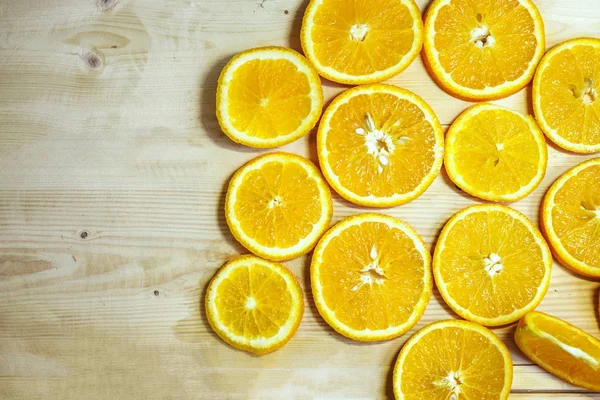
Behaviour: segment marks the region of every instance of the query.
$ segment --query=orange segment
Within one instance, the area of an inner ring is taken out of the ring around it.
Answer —
[[[236,239],[249,250],[262,257],[276,261],[293,258],[310,251],[329,224],[332,214],[332,199],[328,188],[316,167],[307,160],[299,156],[287,153],[278,152],[268,154],[254,159],[238,170],[232,179],[228,188],[225,207],[227,223]]]
[[[513,372],[513,365],[507,348],[491,331],[475,323],[458,320],[448,320],[431,323],[413,335],[402,348],[395,365],[393,377],[393,386],[396,399],[401,400],[452,400],[467,399],[490,400],[507,399],[511,388]]]
[[[419,9],[413,0],[380,0],[375,2],[363,0],[312,0],[306,9],[301,29],[301,41],[304,52],[321,75],[335,82],[351,84],[372,83],[382,81],[404,70],[417,57],[422,45],[422,23]]]
[[[433,262],[433,270],[437,287],[448,305],[458,314],[464,318],[488,326],[496,326],[508,324],[518,320],[527,312],[533,310],[541,301],[549,285],[552,261],[551,253],[541,234],[525,216],[517,211],[506,206],[488,204],[468,207],[455,214],[444,227],[437,242]]]
[[[368,341],[384,340],[400,336],[416,324],[423,314],[431,294],[432,284],[430,269],[430,256],[421,238],[409,225],[395,218],[379,214],[360,214],[345,219],[329,230],[320,241],[314,253],[311,265],[311,283],[316,305],[323,318],[339,333],[355,340]]]
[[[530,312],[520,321],[515,336],[516,344],[531,360],[552,374],[574,385],[595,391],[600,391],[600,341],[582,330],[558,318],[539,312]]]
[[[486,103],[473,106],[461,114],[449,129],[446,138],[445,166],[449,176],[456,185],[471,195],[490,201],[516,201],[526,196],[536,188],[545,175],[547,160],[547,150],[544,136],[533,118],[501,107]]]
[[[565,266],[577,273],[596,278],[600,278],[600,158],[595,158],[582,163],[571,169],[556,180],[546,194],[542,206],[542,228],[558,260]]]
[[[304,306],[303,293],[296,279],[283,265],[263,260],[257,257],[248,255],[239,257],[225,264],[210,282],[205,300],[206,313],[211,327],[225,342],[237,348],[256,354],[264,354],[278,349],[285,345],[297,331],[303,314]]]
[[[446,91],[458,97],[475,100],[486,100],[505,97],[518,91],[530,81],[545,49],[545,38],[542,18],[532,0],[495,0],[485,1],[463,0],[434,0],[428,8],[424,26],[425,38],[424,45],[426,60],[435,79]]]
[[[590,38],[579,38],[567,41],[558,45],[549,51],[541,61],[535,76],[533,87],[533,102],[535,115],[542,129],[551,140],[562,148],[579,153],[591,153],[600,151],[600,67],[600,39]]]
[[[357,204],[380,207],[397,205],[409,202],[423,193],[439,173],[443,158],[443,133],[439,122],[433,111],[422,99],[411,92],[389,85],[374,84],[352,88],[339,95],[325,111],[317,134],[317,147],[322,170],[329,183],[342,197]]]
[[[295,51],[281,47],[263,47],[245,51],[232,58],[224,68],[219,78],[217,92],[217,115],[219,123],[224,132],[234,141],[252,147],[275,147],[291,142],[308,133],[316,124],[320,115],[323,103],[322,89],[319,76],[306,59]]]

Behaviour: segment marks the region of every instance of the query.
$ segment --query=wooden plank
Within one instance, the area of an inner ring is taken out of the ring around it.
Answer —
[[[222,263],[245,250],[231,238],[222,214],[225,186],[233,171],[246,161],[264,152],[236,146],[220,132],[213,113],[217,74],[230,56],[244,49],[261,45],[285,45],[299,49],[298,32],[305,1],[292,0],[177,0],[163,1],[119,0],[107,11],[92,0],[24,0],[0,4],[0,397],[9,399],[154,398],[390,398],[390,369],[401,346],[410,334],[389,342],[367,345],[351,342],[334,333],[319,316],[306,289],[307,309],[297,336],[283,349],[265,357],[254,357],[227,347],[209,329],[200,302],[207,282]],[[550,290],[539,309],[565,319],[600,337],[597,314],[599,283],[577,277],[555,263]],[[438,231],[454,212],[477,201],[457,190],[443,173],[423,196],[407,205],[384,211],[410,222],[433,249]],[[600,30],[600,2],[546,0],[538,2],[546,23],[549,46],[578,35],[597,35]],[[524,358],[511,339],[514,327],[493,330],[507,343],[515,363],[514,398],[599,398],[552,377]],[[414,91],[429,101],[446,127],[468,104],[445,94],[433,83],[419,59],[391,82]],[[576,156],[550,146],[548,172],[538,190],[513,206],[537,221],[540,198],[556,177],[570,167],[592,156]],[[418,327],[438,319],[455,317],[436,293]],[[314,134],[282,148],[316,160]],[[527,113],[528,89],[496,103]],[[308,256],[286,263],[308,289]],[[334,221],[366,209],[349,204],[336,196]],[[328,100],[345,88],[325,81],[325,95]],[[427,1],[418,1],[423,10]]]

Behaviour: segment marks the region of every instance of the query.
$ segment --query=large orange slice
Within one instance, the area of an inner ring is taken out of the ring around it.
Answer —
[[[547,148],[544,136],[532,116],[526,117],[519,113],[487,103],[483,103],[471,107],[462,113],[450,127],[446,136],[445,167],[451,180],[464,191],[472,195],[486,200],[504,202],[516,201],[530,194],[539,184],[545,175],[547,160]]]
[[[356,204],[379,207],[393,206],[406,203],[418,197],[428,188],[440,171],[443,159],[444,140],[441,126],[434,112],[420,97],[409,91],[391,85],[376,84],[356,87],[344,92],[334,99],[323,115],[317,135],[317,145],[320,165],[324,175],[334,190],[346,199]]]
[[[464,318],[488,326],[496,326],[508,324],[518,320],[526,313],[534,309],[541,301],[549,286],[552,262],[552,255],[541,234],[525,216],[516,210],[502,205],[486,204],[468,207],[460,211],[451,218],[444,227],[436,245],[433,261],[433,269],[436,285],[447,304],[458,314]]]
[[[542,212],[541,225],[556,257],[564,266],[577,273],[595,278],[600,278],[600,158],[595,158],[582,163],[571,169],[558,178],[546,193],[542,205]]]
[[[217,88],[216,109],[218,121],[223,131],[231,140],[251,147],[264,148],[277,147],[291,142],[305,135],[316,125],[321,113],[323,102],[323,95],[319,76],[307,59],[293,50],[281,47],[263,47],[244,51],[233,57],[223,69],[219,78]]]
[[[600,151],[600,67],[600,39],[594,38],[580,38],[567,41],[552,48],[543,58],[538,67],[533,84],[533,103],[535,115],[542,129],[551,140],[562,148],[579,153],[591,153]]]
[[[295,277],[283,265],[263,260],[254,256],[247,255],[239,257],[225,264],[213,278],[208,287],[205,300],[206,314],[211,327],[225,342],[237,348],[256,354],[265,354],[278,349],[285,345],[297,331],[304,311],[303,293]]]
[[[429,6],[426,14],[424,28],[425,35],[424,46],[426,61],[434,78],[442,88],[457,97],[474,100],[487,100],[505,97],[518,91],[530,82],[534,74],[535,69],[545,50],[545,37],[543,19],[532,0],[493,0],[485,1],[463,0],[434,0]]]
[[[314,252],[310,268],[312,292],[319,312],[326,322],[342,335],[359,341],[373,341],[384,340],[400,336],[414,326],[422,316],[431,295],[432,283],[430,268],[430,254],[419,235],[406,222],[381,214],[361,214],[346,218],[329,230],[321,239]]]
[[[249,250],[261,257],[276,261],[294,258],[310,251],[328,227],[332,214],[332,201],[330,191],[317,168],[309,161],[299,156],[290,153],[276,152],[255,158],[239,169],[230,181],[225,202],[225,216],[231,231],[237,240]]]
[[[512,383],[513,367],[509,352],[501,340],[486,328],[472,322],[457,320],[447,320],[433,323],[420,330],[409,339],[401,350],[395,365],[393,376],[393,386],[396,399],[401,400],[459,400],[463,399],[482,400],[504,400],[508,398]]]
[[[379,0],[375,1],[357,0],[311,0],[305,12],[301,32],[301,43],[305,54],[322,76],[336,82],[350,84],[359,84],[379,82],[391,77],[404,70],[415,59],[422,47],[422,23],[420,10],[413,0]]]
[[[552,374],[574,385],[595,391],[600,391],[600,341],[582,330],[558,318],[539,312],[530,312],[521,320],[515,334],[515,341],[518,347],[534,362]]]

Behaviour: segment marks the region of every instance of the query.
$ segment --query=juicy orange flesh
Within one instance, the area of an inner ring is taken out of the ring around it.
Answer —
[[[505,213],[494,211],[487,212],[474,212],[457,221],[448,234],[441,253],[441,275],[449,294],[461,307],[469,310],[477,316],[492,318],[507,315],[528,305],[535,296],[545,273],[542,251],[531,233],[524,224]],[[485,267],[485,258],[489,258],[493,254],[499,255],[502,270],[490,276]]]
[[[359,95],[352,98],[346,103],[340,106],[331,119],[326,142],[327,156],[333,172],[339,179],[342,186],[359,196],[368,196],[387,197],[397,194],[407,193],[415,189],[431,169],[435,159],[435,133],[430,123],[426,121],[423,111],[412,102],[386,93],[377,93],[368,95]],[[388,165],[382,166],[375,155],[368,153],[366,136],[357,134],[356,129],[361,128],[366,130],[365,123],[367,112],[372,118],[377,128],[392,138],[394,149],[388,156]],[[380,165],[383,172],[377,172]]]
[[[600,165],[593,165],[581,171],[576,175],[567,180],[563,186],[557,191],[554,200],[554,205],[551,212],[552,226],[554,231],[569,254],[575,258],[593,267],[600,268]]]
[[[304,73],[300,72],[292,62],[284,59],[254,59],[239,66],[234,73],[227,94],[229,103],[228,110],[232,125],[238,130],[256,138],[274,138],[292,133],[299,127],[311,111],[310,85],[308,79]]]
[[[268,267],[258,264],[250,264],[235,268],[230,273],[218,286],[215,300],[220,322],[234,334],[249,339],[274,337],[290,317],[293,301],[286,282],[282,276]],[[250,304],[254,304],[252,309],[248,307],[250,297]]]
[[[459,85],[474,89],[481,89],[498,86],[508,81],[513,81],[523,75],[533,57],[538,44],[534,34],[534,20],[525,7],[515,0],[484,1],[476,0],[453,0],[448,4],[440,9],[434,24],[435,33],[434,45],[439,53],[438,58],[442,68]],[[490,43],[490,38],[486,38],[485,27],[495,43],[480,48],[476,46],[477,39],[485,39],[485,43]],[[473,36],[474,32],[482,34]]]
[[[530,183],[538,173],[538,164],[541,157],[539,148],[528,124],[521,118],[508,111],[490,110],[483,110],[465,122],[456,136],[452,149],[457,173],[464,179],[465,183],[487,193],[502,194],[514,193]]]
[[[320,220],[322,211],[320,205],[319,189],[317,183],[302,166],[292,162],[275,162],[264,163],[260,168],[248,172],[245,176],[238,189],[234,211],[236,220],[240,223],[241,230],[261,245],[269,247],[288,248],[293,246],[312,232],[314,225]]]
[[[321,64],[351,75],[364,75],[387,69],[398,64],[401,60],[411,49],[414,39],[413,27],[414,21],[407,7],[397,0],[379,0],[375,2],[368,0],[324,0],[315,13],[310,34],[314,45],[314,54]],[[355,31],[353,40],[351,32],[354,26]],[[366,30],[363,38],[361,30]]]
[[[540,79],[540,106],[543,117],[550,128],[555,129],[557,135],[571,142],[591,145],[600,144],[600,101],[597,96],[600,92],[600,47],[585,46],[581,45],[559,52],[550,59],[550,63],[544,70]],[[591,94],[591,89],[595,90],[596,95]]]
[[[424,259],[415,247],[413,241],[401,230],[379,222],[364,222],[358,225],[350,226],[329,242],[322,255],[322,263],[320,267],[320,281],[322,285],[322,295],[327,307],[333,311],[338,320],[352,329],[361,330],[367,329],[380,330],[401,325],[410,317],[424,290]],[[381,268],[383,275],[373,270],[362,271],[374,262]],[[374,261],[371,256],[373,247],[377,254]],[[372,278],[371,283],[364,281],[365,277]]]
[[[527,324],[532,326],[532,330],[526,327],[518,330],[516,339],[519,347],[524,348],[537,359],[540,364],[562,378],[577,384],[584,382],[597,385],[600,389],[600,345],[589,338],[584,332],[556,319],[542,316],[537,316],[530,319]],[[540,331],[549,335],[566,345],[580,350],[598,362],[597,366],[593,366],[589,361],[585,361],[581,358],[575,357],[551,340],[539,336],[535,331]]]
[[[458,398],[485,400],[497,400],[503,389],[505,376],[504,365],[504,357],[498,348],[487,338],[478,332],[452,327],[433,330],[424,335],[410,350],[403,364],[401,389],[405,399],[410,400],[448,400],[453,392],[446,382],[446,378],[453,374],[458,374],[460,392]]]

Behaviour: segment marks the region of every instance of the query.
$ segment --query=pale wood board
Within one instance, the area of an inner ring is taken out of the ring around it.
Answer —
[[[264,152],[238,146],[222,135],[215,118],[215,91],[218,74],[226,61],[240,50],[263,45],[284,45],[300,50],[298,36],[305,0],[118,0],[113,8],[102,9],[96,0],[0,0],[0,399],[227,399],[256,398],[375,399],[392,398],[390,371],[399,349],[414,330],[401,338],[378,344],[357,344],[333,332],[318,315],[310,295],[307,272],[309,256],[285,263],[300,279],[306,294],[306,310],[299,332],[286,347],[268,356],[254,357],[226,346],[209,328],[200,302],[209,279],[226,260],[245,251],[230,235],[222,211],[225,187],[232,173],[246,161]],[[538,309],[565,319],[598,337],[598,282],[581,279],[555,263],[550,290]],[[410,204],[384,211],[410,222],[433,249],[438,231],[454,212],[477,201],[457,190],[443,173],[423,196]],[[548,46],[576,36],[600,36],[600,3],[596,0],[537,0],[545,21]],[[515,326],[493,330],[508,344],[515,364],[514,399],[600,399],[595,395],[558,380],[529,362],[511,341]],[[420,58],[390,82],[418,93],[432,106],[446,127],[468,104],[442,92],[429,77]],[[543,182],[532,195],[512,205],[537,222],[540,199],[555,178],[570,167],[591,157],[569,154],[549,145],[549,166]],[[417,329],[434,320],[455,317],[436,293]],[[283,148],[317,161],[313,134]],[[528,113],[529,88],[496,103]],[[335,197],[334,221],[364,210]],[[326,101],[345,87],[324,81]],[[428,0],[417,1],[423,11]]]

